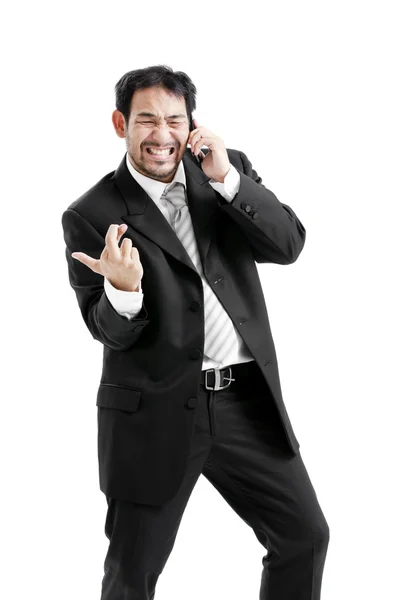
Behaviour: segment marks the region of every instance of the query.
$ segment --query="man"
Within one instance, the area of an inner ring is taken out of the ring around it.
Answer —
[[[298,444],[283,402],[276,355],[256,263],[292,264],[299,256],[305,241],[305,229],[293,210],[266,188],[244,152],[226,148],[221,137],[192,118],[197,90],[188,76],[163,65],[127,72],[116,84],[116,108],[111,117],[117,135],[125,139],[127,152],[118,168],[105,176],[65,210],[62,220],[70,281],[89,332],[104,345],[103,371],[97,396],[100,487],[108,502],[105,532],[110,541],[104,565],[101,600],[154,599],[156,583],[172,550],[184,510],[199,475],[203,474],[249,526],[267,551],[263,559],[260,598],[271,600],[318,600],[330,532],[300,454]]]

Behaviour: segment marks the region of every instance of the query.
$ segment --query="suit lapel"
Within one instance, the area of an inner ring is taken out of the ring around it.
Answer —
[[[125,202],[127,209],[126,214],[121,215],[121,219],[136,231],[145,236],[175,258],[197,272],[183,245],[157,206],[131,175],[126,165],[126,155],[115,172],[115,180]],[[211,241],[215,231],[215,220],[218,207],[218,203],[215,190],[208,184],[209,178],[205,175],[200,166],[192,156],[189,148],[182,158],[185,170],[187,191],[187,200],[201,260],[204,268]]]

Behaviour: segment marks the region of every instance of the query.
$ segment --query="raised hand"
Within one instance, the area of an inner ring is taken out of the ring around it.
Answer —
[[[125,232],[127,228],[126,224],[119,225],[115,224],[111,224],[106,234],[105,239],[106,244],[100,258],[96,259],[82,252],[73,252],[71,256],[86,265],[94,272],[104,276],[115,288],[124,291],[138,291],[140,282],[143,275],[143,268],[141,264],[138,251],[136,247],[132,247],[132,240],[128,238],[124,238],[120,247],[118,244],[121,237]]]

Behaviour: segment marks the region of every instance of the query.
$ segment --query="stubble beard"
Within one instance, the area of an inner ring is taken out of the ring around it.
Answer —
[[[144,146],[140,151],[140,157],[135,158],[129,148],[129,144],[127,139],[127,150],[130,161],[137,170],[146,176],[161,181],[173,177],[177,169],[179,161],[174,160],[166,162],[159,161],[159,167],[156,166],[152,167],[146,159],[147,152]],[[177,148],[175,148],[175,153],[179,152]],[[167,169],[165,165],[169,167]]]

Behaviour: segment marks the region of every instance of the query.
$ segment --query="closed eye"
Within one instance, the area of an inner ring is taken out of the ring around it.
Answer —
[[[150,124],[153,122],[149,121],[145,121],[141,123],[145,124]],[[169,122],[172,124],[180,124],[180,122]]]

